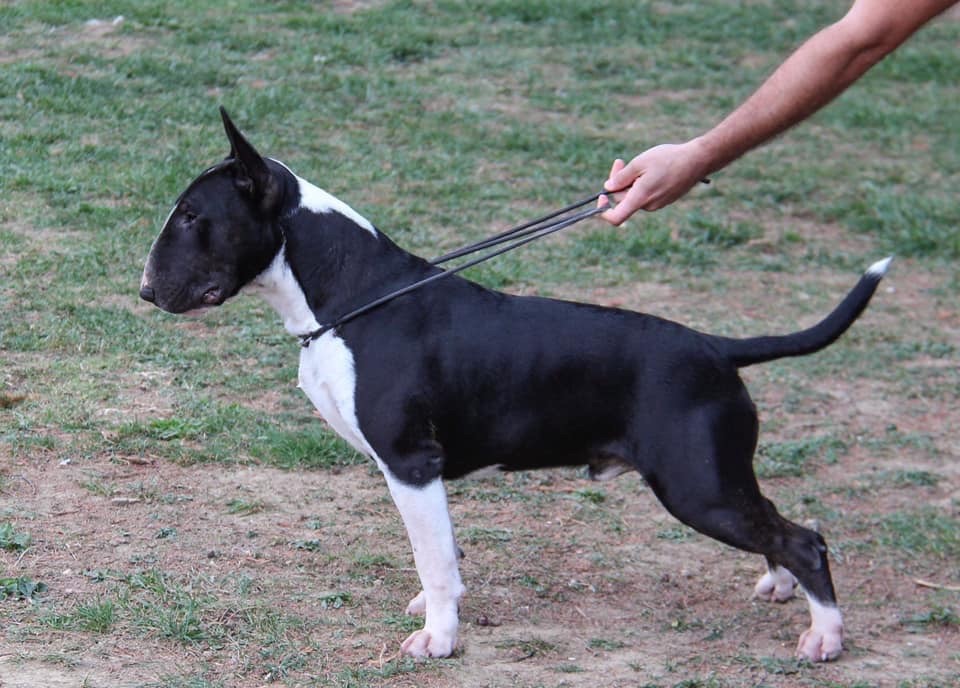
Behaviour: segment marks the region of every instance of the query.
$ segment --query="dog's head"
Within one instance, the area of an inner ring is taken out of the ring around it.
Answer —
[[[140,297],[171,313],[181,313],[201,308],[220,305],[267,268],[283,244],[279,218],[290,194],[296,194],[294,177],[282,165],[262,157],[244,137],[221,107],[222,119],[231,148],[228,157],[196,178],[180,196],[155,241],[146,262],[140,289]]]

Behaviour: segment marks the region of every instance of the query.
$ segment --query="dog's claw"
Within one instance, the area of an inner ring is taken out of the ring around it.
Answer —
[[[426,599],[425,592],[421,590],[408,604],[405,613],[411,616],[421,616],[425,614],[426,606]]]
[[[800,636],[796,654],[799,659],[804,659],[814,662],[824,662],[836,659],[842,652],[842,631],[829,631],[823,632],[811,627]]]
[[[453,653],[456,642],[456,635],[435,633],[425,628],[412,633],[403,643],[400,650],[405,654],[417,658],[437,658],[448,657]]]

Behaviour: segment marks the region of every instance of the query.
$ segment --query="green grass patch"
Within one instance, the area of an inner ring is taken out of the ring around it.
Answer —
[[[960,628],[960,615],[958,615],[954,608],[939,606],[935,606],[926,611],[911,615],[902,619],[900,622],[907,626],[917,628],[936,628],[955,629]]]
[[[262,434],[257,435],[249,450],[251,454],[266,464],[288,469],[309,468],[315,469],[364,463],[366,459],[350,447],[346,442],[329,431],[323,429],[318,422],[312,422],[308,427],[297,431],[281,430],[269,428]]]
[[[95,602],[79,604],[69,612],[51,615],[43,619],[44,623],[52,628],[60,630],[83,631],[97,633],[104,633],[110,630],[117,616],[117,606],[115,602],[107,600]]]
[[[176,577],[154,569],[130,575],[126,580],[127,588],[121,596],[119,604],[135,626],[144,632],[184,645],[209,644],[221,635],[221,630],[214,622],[215,599],[212,595],[195,590],[192,585],[181,580]]]
[[[388,681],[379,685],[389,685],[392,680],[417,673],[428,674],[435,668],[429,663],[419,663],[410,658],[403,658],[391,660],[376,668],[368,667],[361,667],[357,668],[349,667],[342,670],[337,674],[335,685],[339,688],[364,688],[371,685],[377,685],[373,682]]]
[[[256,499],[248,499],[237,498],[229,500],[226,504],[228,514],[244,516],[249,516],[264,511],[267,507],[266,503],[262,500]]]
[[[508,650],[525,658],[530,658],[536,656],[549,656],[557,653],[559,649],[556,644],[540,638],[533,637],[529,638],[522,638],[506,639],[495,644],[496,649]]]
[[[809,471],[809,463],[815,459],[833,464],[841,454],[847,453],[847,444],[843,441],[828,435],[809,439],[770,443],[761,442],[757,453],[756,472],[759,477],[766,478],[801,477]]]
[[[950,561],[956,561],[960,554],[960,519],[934,507],[923,507],[916,510],[895,512],[884,516],[878,520],[876,527],[877,537],[884,546],[893,547],[914,555],[931,555]]]
[[[622,649],[626,647],[626,643],[618,640],[612,640],[604,638],[592,638],[587,642],[587,647],[592,650],[607,651],[613,651]]]

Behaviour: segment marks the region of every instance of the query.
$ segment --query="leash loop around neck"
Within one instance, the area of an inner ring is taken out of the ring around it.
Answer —
[[[611,191],[601,191],[536,219],[521,224],[482,240],[447,253],[430,261],[430,265],[439,265],[448,261],[498,246],[502,246],[450,269],[439,272],[383,295],[363,305],[308,333],[299,336],[301,345],[305,348],[329,331],[395,298],[452,275],[573,225],[585,219],[607,211],[612,206],[594,207],[573,212],[597,201],[600,197],[613,195]]]

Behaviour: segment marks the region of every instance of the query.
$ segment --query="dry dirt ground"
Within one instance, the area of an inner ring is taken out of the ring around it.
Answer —
[[[923,503],[955,518],[960,492],[956,428],[960,418],[950,395],[929,399],[897,399],[887,381],[843,376],[820,382],[815,400],[798,404],[780,383],[791,375],[752,376],[755,396],[776,440],[797,439],[827,421],[849,437],[849,448],[835,461],[815,461],[804,476],[764,480],[767,493],[794,519],[821,518],[833,552],[833,570],[847,625],[846,652],[838,662],[814,667],[792,661],[796,639],[809,621],[803,600],[776,605],[749,599],[763,562],[693,534],[668,517],[641,481],[629,475],[610,483],[588,483],[569,470],[450,485],[451,509],[466,556],[462,568],[468,592],[462,607],[461,651],[451,660],[418,664],[398,659],[397,649],[410,628],[401,612],[418,588],[404,532],[377,471],[363,465],[327,471],[291,472],[251,465],[180,465],[152,457],[104,456],[66,464],[54,450],[25,457],[0,456],[4,476],[0,514],[33,537],[29,550],[0,552],[4,576],[27,575],[48,585],[35,601],[0,601],[0,687],[334,685],[513,686],[952,686],[960,674],[960,635],[956,616],[930,620],[930,609],[958,610],[958,561],[881,545],[882,515]],[[894,327],[905,313],[936,319],[957,343],[960,315],[927,298],[923,276],[908,280],[894,275],[864,321],[872,327]],[[116,619],[104,633],[57,627],[56,615],[107,599],[116,603]],[[882,437],[894,423],[902,433],[923,433],[935,448],[904,445],[878,452],[854,438]],[[157,622],[163,610],[193,600],[197,638]],[[696,298],[675,287],[650,287],[656,300],[678,310]],[[912,472],[940,476],[934,485],[889,485],[879,477]],[[597,297],[638,307],[651,296],[631,288]],[[750,289],[745,304],[769,293],[762,276],[736,276]],[[143,572],[161,572],[166,594],[135,583]],[[957,360],[918,358],[908,364],[919,368],[955,365]]]

